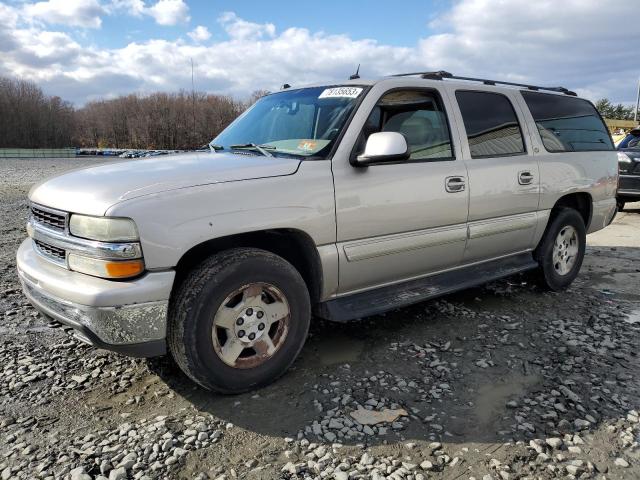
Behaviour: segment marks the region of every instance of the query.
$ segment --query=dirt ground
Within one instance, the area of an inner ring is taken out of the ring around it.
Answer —
[[[135,360],[87,347],[31,309],[21,292],[15,270],[15,251],[25,235],[28,190],[32,184],[52,174],[98,161],[94,159],[0,160],[0,479],[66,478],[71,480],[146,478],[192,479],[426,479],[640,478],[640,357],[640,204],[629,204],[609,228],[589,236],[586,258],[577,281],[564,293],[542,292],[526,274],[346,325],[314,321],[310,337],[293,369],[274,385],[240,396],[218,396],[200,389],[183,376],[169,359]],[[369,425],[356,422],[351,413],[402,410],[394,421]]]

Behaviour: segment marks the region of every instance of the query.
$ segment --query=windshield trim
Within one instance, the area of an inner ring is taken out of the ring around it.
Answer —
[[[330,151],[324,157],[318,156],[314,156],[306,157],[305,160],[332,160],[346,133],[350,126],[352,121],[364,100],[373,86],[374,85],[365,85],[356,84],[348,86],[351,86],[363,88],[363,92],[359,95],[349,116],[346,120]],[[338,85],[330,85],[325,88],[339,87],[344,85],[336,84]]]
[[[313,155],[307,156],[290,152],[279,152],[276,150],[269,151],[275,156],[281,154],[294,157],[302,161],[332,160],[338,147],[339,146],[355,115],[359,109],[364,99],[371,89],[373,85],[334,83],[336,84],[317,85],[295,88],[289,88],[266,94],[257,101],[235,119],[207,144],[211,147],[217,137],[228,128],[254,108],[261,99],[270,96],[285,93],[310,89],[322,88],[355,87],[363,89],[361,93],[355,100],[352,110],[342,126],[341,130],[333,143],[329,152],[325,155]]]

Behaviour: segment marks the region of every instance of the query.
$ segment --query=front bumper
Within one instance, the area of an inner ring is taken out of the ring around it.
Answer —
[[[640,175],[631,175],[621,174],[619,177],[619,184],[617,194],[618,198],[623,198],[628,199],[631,201],[640,200]]]
[[[150,357],[166,354],[166,329],[168,302],[175,275],[174,271],[150,272],[139,278],[127,281],[114,281],[97,278],[64,269],[42,258],[34,249],[31,239],[26,239],[17,251],[18,273],[26,296],[33,305],[43,313],[74,329],[79,339],[94,346],[136,357]]]

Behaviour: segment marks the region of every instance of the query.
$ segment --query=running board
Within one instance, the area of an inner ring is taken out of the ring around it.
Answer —
[[[533,258],[531,252],[527,252],[497,260],[474,265],[414,280],[333,299],[319,304],[314,311],[316,315],[325,319],[339,322],[343,322],[377,314],[409,305],[482,284],[528,270],[535,268],[539,265]]]

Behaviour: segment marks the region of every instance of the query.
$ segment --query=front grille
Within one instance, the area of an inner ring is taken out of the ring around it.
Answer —
[[[61,213],[55,213],[51,211],[42,209],[36,206],[31,205],[31,212],[33,219],[37,222],[45,225],[50,228],[57,230],[64,231],[66,226],[66,215]]]
[[[640,174],[640,162],[638,162],[637,164],[636,162],[635,169],[634,168],[633,173],[638,174]],[[637,158],[636,160],[638,160]]]
[[[63,249],[46,244],[37,240],[33,240],[36,246],[40,253],[56,262],[65,262],[66,258],[66,253],[64,249]]]

